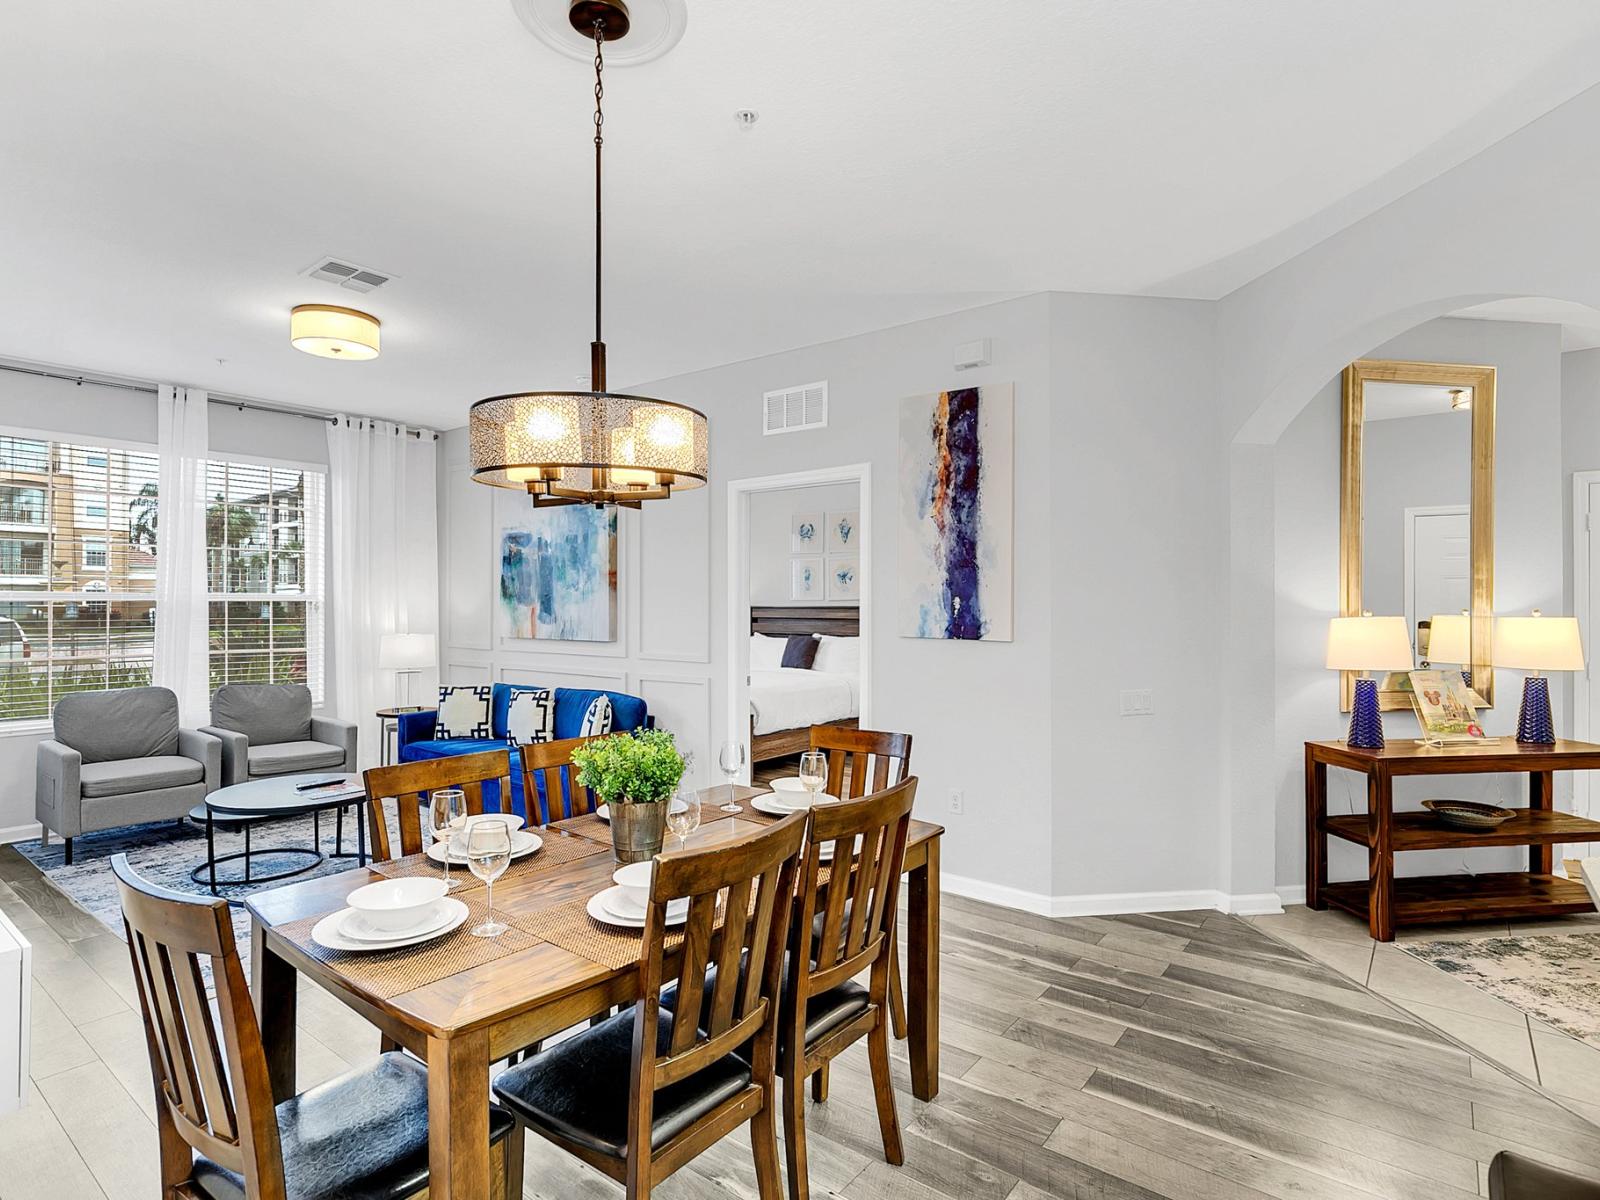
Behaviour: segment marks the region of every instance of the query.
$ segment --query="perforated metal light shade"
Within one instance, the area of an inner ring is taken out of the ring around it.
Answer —
[[[475,479],[487,484],[527,491],[537,503],[635,503],[704,485],[708,472],[708,425],[704,414],[680,404],[643,397],[601,392],[530,392],[487,398],[474,404],[469,414],[470,454]]]

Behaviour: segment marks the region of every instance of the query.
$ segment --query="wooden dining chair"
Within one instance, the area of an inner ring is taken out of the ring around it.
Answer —
[[[162,1200],[339,1200],[350,1197],[406,1197],[426,1191],[429,1178],[427,1068],[404,1054],[389,1053],[274,1106],[262,1038],[238,954],[227,901],[163,889],[137,876],[123,853],[113,858],[154,1083]],[[521,1197],[523,1134],[503,1108],[494,1106],[489,1117],[497,1197]],[[200,961],[210,966],[216,999],[215,1010],[208,1001]]]
[[[383,861],[424,851],[430,835],[423,827],[421,810],[431,792],[447,788],[462,788],[469,816],[484,812],[484,783],[498,782],[501,796],[509,796],[510,773],[508,749],[489,751],[368,768],[364,776],[373,860]],[[394,797],[397,806],[399,846],[392,845],[383,802]]]
[[[627,1200],[644,1200],[659,1183],[741,1125],[749,1121],[760,1200],[778,1200],[782,1188],[776,1140],[776,1042],[786,937],[807,816],[795,814],[757,833],[701,851],[671,852],[656,856],[644,927],[637,1004],[503,1072],[493,1081],[495,1094],[519,1122],[626,1186]],[[668,949],[667,904],[689,898],[680,946]],[[662,1007],[664,984],[678,994],[685,1014],[706,1010],[703,1023]]]
[[[828,782],[824,791],[841,799],[853,799],[898,784],[910,775],[912,735],[820,725],[811,728],[811,748],[828,754]],[[898,1040],[904,1040],[909,1030],[900,961],[896,944],[891,955],[890,1006],[893,1033]],[[816,1076],[819,1092],[825,1094],[826,1071]]]
[[[805,1200],[809,1196],[805,1125],[805,1081],[825,1073],[832,1058],[865,1036],[885,1160],[899,1166],[904,1157],[890,1071],[887,1006],[899,890],[917,781],[912,777],[862,799],[812,809],[809,839],[800,870],[797,911],[816,918],[797,921],[780,1036],[779,1072],[783,1082],[785,1139],[790,1200]],[[863,971],[870,973],[866,987],[854,981]],[[831,848],[831,860],[823,861],[824,846]]]
[[[572,752],[578,747],[597,738],[592,736],[526,744],[519,747],[524,772],[523,795],[531,823],[542,825],[595,811],[598,802],[594,792],[578,783],[578,769],[572,760]]]

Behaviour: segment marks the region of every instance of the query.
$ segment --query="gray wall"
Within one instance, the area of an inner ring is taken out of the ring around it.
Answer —
[[[825,513],[860,509],[860,488],[853,484],[833,484],[756,493],[749,499],[749,553],[750,597],[752,604],[787,605],[796,603],[791,597],[791,516],[800,513]],[[813,603],[827,604],[825,595]],[[803,439],[805,434],[781,435]],[[825,549],[816,552],[825,557]]]

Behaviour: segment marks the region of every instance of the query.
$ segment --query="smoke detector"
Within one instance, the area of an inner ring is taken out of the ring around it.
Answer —
[[[687,19],[685,0],[626,0],[626,17],[628,24],[626,35],[614,43],[608,38],[605,50],[606,68],[643,64],[660,58],[674,48],[683,37]],[[594,59],[594,40],[577,32],[569,16],[573,0],[511,0],[512,7],[520,20],[541,43],[567,57],[586,62]]]

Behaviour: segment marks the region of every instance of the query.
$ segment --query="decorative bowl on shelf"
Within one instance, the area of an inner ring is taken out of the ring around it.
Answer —
[[[1514,811],[1500,807],[1471,801],[1440,799],[1422,801],[1423,806],[1441,819],[1445,824],[1457,828],[1471,830],[1491,830],[1516,816]]]

